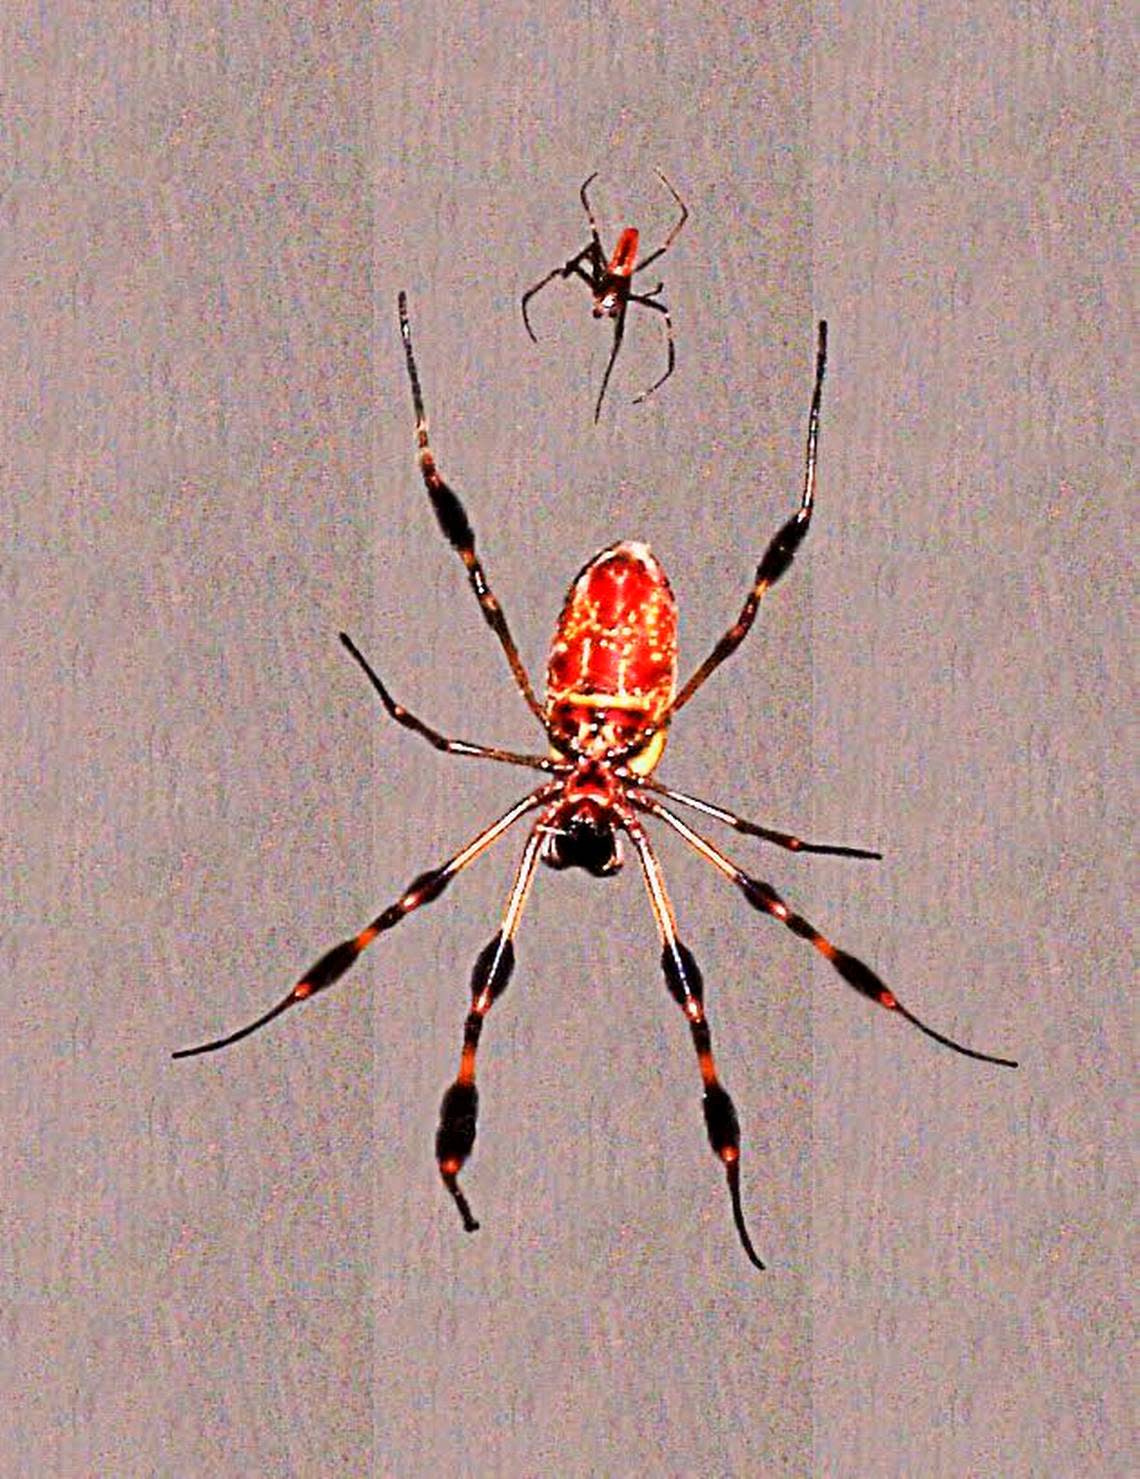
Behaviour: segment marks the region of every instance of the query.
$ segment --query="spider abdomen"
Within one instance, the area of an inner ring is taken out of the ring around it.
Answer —
[[[627,227],[620,234],[607,267],[608,274],[617,277],[630,277],[635,267],[639,243],[639,233],[636,228]]]
[[[556,627],[547,670],[546,715],[553,731],[571,753],[599,756],[628,746],[641,732],[658,724],[666,715],[676,690],[676,601],[663,568],[644,543],[623,541],[600,552],[582,568],[569,590]],[[653,744],[650,751],[655,765],[662,747]]]

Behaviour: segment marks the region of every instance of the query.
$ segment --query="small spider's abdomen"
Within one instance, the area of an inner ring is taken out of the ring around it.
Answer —
[[[553,728],[575,750],[586,748],[585,737],[591,728],[599,738],[599,748],[624,747],[664,716],[674,695],[676,680],[676,603],[665,572],[645,544],[624,541],[599,553],[582,569],[569,590],[554,636],[547,672],[546,712]],[[654,764],[661,751],[655,748]]]
[[[634,270],[639,242],[639,234],[636,228],[626,227],[619,237],[608,265],[607,271],[611,276],[630,277]]]

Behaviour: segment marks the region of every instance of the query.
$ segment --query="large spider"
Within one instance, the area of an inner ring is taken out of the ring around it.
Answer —
[[[632,292],[632,278],[665,253],[681,230],[688,216],[688,211],[678,192],[659,169],[657,174],[679,205],[681,214],[662,246],[638,262],[639,231],[629,226],[621,232],[613,253],[607,262],[601,243],[596,220],[586,192],[598,173],[591,174],[580,187],[580,197],[591,226],[591,241],[562,266],[553,269],[522,296],[521,305],[525,327],[533,342],[538,343],[526,312],[529,300],[556,277],[578,276],[590,287],[593,297],[592,313],[595,318],[609,317],[614,320],[613,344],[595,407],[594,420],[597,424],[611,372],[623,340],[627,308],[630,302],[638,303],[663,315],[667,342],[667,366],[663,375],[633,401],[639,404],[664,383],[674,371],[675,353],[671,320],[667,306],[658,300],[664,285],[660,281],[650,293],[638,294]]]
[[[645,544],[625,541],[604,549],[585,565],[569,589],[553,638],[543,704],[535,696],[498,601],[488,584],[464,506],[438,472],[430,444],[404,294],[399,294],[399,317],[414,405],[420,469],[440,527],[461,558],[485,618],[498,638],[522,696],[544,730],[551,749],[547,756],[518,753],[444,736],[398,703],[346,633],[339,638],[364,671],[390,717],[443,752],[532,768],[545,779],[444,863],[420,875],[360,932],[334,946],[263,1016],[227,1036],[174,1054],[175,1059],[218,1050],[254,1033],[278,1015],[336,982],[377,937],[432,900],[523,816],[536,811],[499,928],[475,961],[458,1075],[443,1096],[435,1150],[440,1172],[469,1232],[478,1227],[457,1179],[477,1136],[476,1054],[484,1019],[509,982],[514,966],[514,938],[539,861],[555,869],[577,867],[596,877],[609,877],[622,866],[621,833],[629,837],[640,865],[662,946],[661,964],[667,988],[688,1021],[702,1079],[705,1122],[712,1149],[724,1164],[736,1230],[750,1262],[763,1269],[744,1222],[739,1181],[740,1128],[733,1102],[716,1075],[700,970],[683,940],[642,816],[660,819],[740,890],[747,902],[811,943],[851,987],[901,1016],[939,1044],[972,1058],[1013,1068],[1014,1061],[970,1049],[928,1026],[907,1009],[866,964],[830,943],[810,922],[790,908],[771,885],[742,870],[663,803],[669,800],[790,851],[867,858],[882,856],[864,849],[808,843],[661,784],[653,778],[674,716],[746,637],[763,596],[788,568],[811,523],[821,396],[826,359],[826,323],[819,324],[815,381],[808,426],[804,488],[799,508],[777,533],[762,556],[740,614],[681,689],[676,690],[676,603],[665,573]]]

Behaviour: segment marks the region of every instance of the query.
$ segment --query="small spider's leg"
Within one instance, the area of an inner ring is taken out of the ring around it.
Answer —
[[[567,279],[572,275],[577,275],[594,291],[597,285],[597,250],[595,243],[591,242],[562,266],[554,268],[542,279],[523,294],[521,301],[522,314],[527,332],[534,343],[539,343],[530,323],[527,309],[529,301],[541,290],[557,277]],[[581,266],[582,260],[589,258],[594,274],[587,273]]]
[[[476,1056],[484,1019],[507,985],[514,967],[513,939],[531,886],[543,839],[542,828],[549,812],[532,830],[520,861],[500,930],[480,953],[471,976],[472,1004],[465,1023],[463,1045],[458,1075],[442,1098],[436,1142],[436,1155],[442,1179],[459,1209],[465,1231],[472,1232],[479,1228],[457,1178],[475,1143],[477,1125],[478,1095],[476,1084]]]
[[[770,829],[744,819],[737,815],[711,803],[665,786],[650,776],[639,780],[639,790],[648,789],[676,803],[687,806],[728,825],[740,833],[758,837],[792,852],[848,857],[860,859],[881,860],[881,852],[846,846],[817,844],[805,841],[793,835]]]
[[[596,294],[601,291],[601,286],[606,270],[606,262],[600,257],[600,252],[592,243],[588,250],[590,258],[590,272],[586,271],[579,263],[572,266],[572,272],[576,275]],[[563,276],[568,277],[572,273],[564,269]]]
[[[594,418],[595,425],[599,422],[601,408],[612,370],[624,336],[625,322],[627,307],[627,299],[621,303],[614,321],[614,338],[611,352],[602,381],[596,404]]]
[[[500,605],[489,584],[475,549],[475,537],[461,500],[439,474],[429,443],[428,429],[419,378],[413,351],[406,294],[401,291],[398,297],[398,312],[414,406],[421,473],[441,530],[461,558],[467,570],[470,583],[488,624],[496,634],[523,698],[545,729],[543,711],[534,693]]]
[[[620,812],[623,825],[637,850],[662,944],[661,963],[668,990],[688,1020],[704,1087],[703,1106],[710,1146],[724,1164],[735,1226],[745,1253],[754,1266],[762,1270],[766,1267],[754,1249],[744,1219],[740,1189],[740,1127],[733,1100],[718,1079],[713,1057],[710,1032],[703,1004],[703,978],[692,954],[678,937],[676,920],[654,852],[639,819],[625,806]]]
[[[521,309],[525,328],[532,341],[537,344],[538,340],[531,326],[528,315],[527,308],[530,299],[557,277],[563,275],[562,268],[558,267],[552,270],[523,294],[521,301]]]
[[[633,403],[637,404],[643,401],[664,383],[673,374],[675,363],[675,348],[671,318],[667,306],[656,301],[652,296],[631,294],[629,301],[639,303],[663,314],[667,341],[667,367],[663,375],[648,388],[635,398]],[[660,291],[660,285],[655,291]]]
[[[388,714],[399,724],[426,739],[434,748],[448,754],[487,759],[553,773],[567,766],[547,757],[520,753],[446,737],[425,723],[392,698],[387,688],[349,636],[342,631],[339,636],[342,643],[364,671],[378,694]]]
[[[804,485],[800,508],[773,538],[758,565],[752,586],[736,621],[718,641],[710,654],[679,691],[669,710],[669,718],[688,702],[716,668],[737,649],[752,626],[759,603],[766,592],[786,572],[809,528],[813,507],[822,387],[826,367],[827,347],[827,325],[822,320],[819,324],[815,383],[811,405],[806,448]]]
[[[860,960],[835,946],[802,916],[792,911],[770,885],[743,872],[713,845],[664,807],[643,796],[636,804],[668,824],[699,854],[736,885],[754,908],[770,915],[797,935],[809,941],[847,983],[876,1003],[898,1013],[930,1038],[964,1056],[1001,1066],[1018,1067],[1016,1061],[969,1048],[928,1026],[904,1006],[873,970]]]
[[[658,169],[656,173],[669,190],[680,207],[681,211],[680,217],[670,232],[663,245],[639,262],[634,271],[639,272],[663,255],[673,243],[686,221],[689,213],[686,206],[679,194],[662,171]]]
[[[175,1060],[222,1049],[252,1034],[289,1008],[334,984],[380,934],[392,928],[410,913],[437,898],[457,874],[473,862],[521,816],[546,801],[557,787],[557,783],[544,783],[484,830],[443,865],[421,874],[410,883],[401,895],[358,934],[337,944],[319,959],[284,998],[261,1017],[225,1037],[172,1053]]]
[[[597,222],[587,194],[588,188],[597,177],[597,170],[583,182],[580,188],[580,198],[590,224],[593,244],[597,255],[596,260],[604,264],[604,253],[602,249]]]

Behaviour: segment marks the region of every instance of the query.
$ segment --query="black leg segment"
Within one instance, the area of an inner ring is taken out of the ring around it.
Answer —
[[[430,446],[422,393],[413,350],[406,294],[401,292],[398,298],[398,313],[414,407],[421,474],[442,532],[460,556],[485,619],[498,638],[518,687],[528,705],[545,728],[545,721],[502,610],[490,586],[476,552],[474,534],[461,500],[440,475]]]
[[[815,384],[809,416],[803,492],[799,509],[773,538],[758,565],[752,586],[736,621],[718,641],[709,655],[680,690],[670,709],[670,717],[690,700],[716,668],[736,650],[749,632],[761,600],[768,589],[786,572],[808,531],[813,510],[822,387],[827,363],[827,324],[821,320],[818,329]]]
[[[478,858],[522,815],[547,801],[558,788],[556,783],[546,783],[516,804],[440,867],[420,874],[407,887],[403,893],[358,934],[340,942],[324,954],[306,973],[283,999],[259,1018],[225,1037],[172,1053],[175,1060],[220,1050],[254,1033],[291,1007],[329,987],[341,978],[378,936],[392,928],[411,913],[438,898],[456,875]]]

